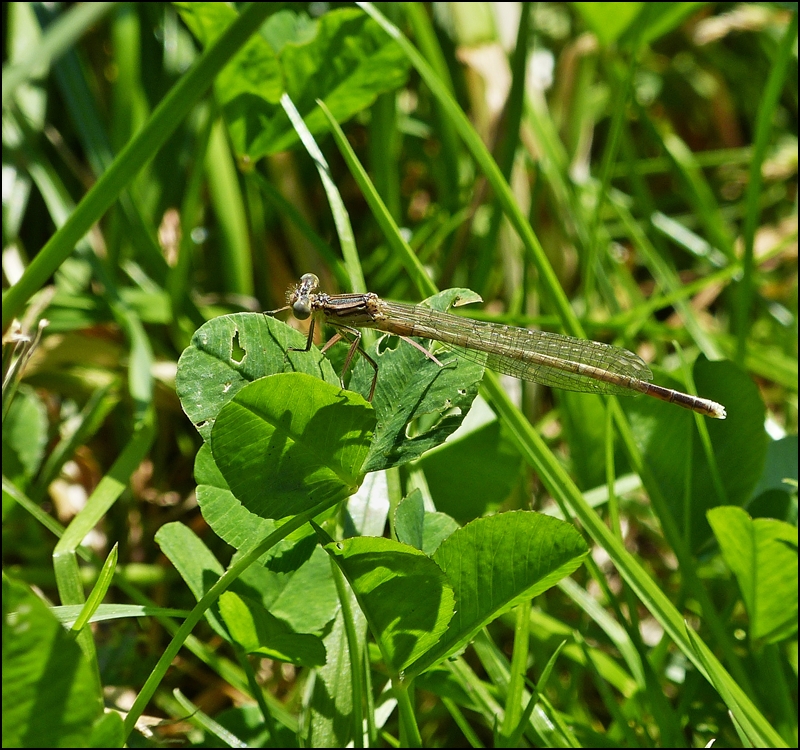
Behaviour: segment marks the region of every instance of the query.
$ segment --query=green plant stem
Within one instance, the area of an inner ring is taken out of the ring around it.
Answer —
[[[398,703],[398,707],[400,719],[400,741],[405,743],[404,747],[415,748],[422,747],[422,741],[417,722],[413,704],[410,699],[409,690],[414,682],[405,682],[395,681],[393,685],[393,691]]]
[[[505,180],[510,184],[512,172],[520,136],[520,128],[524,109],[526,76],[528,60],[528,42],[532,3],[522,3],[520,19],[515,49],[511,60],[512,82],[504,114],[504,122],[496,148],[498,165]],[[499,200],[495,197],[493,201],[490,228],[485,239],[482,243],[474,277],[473,289],[483,296],[487,293],[489,278],[495,262],[495,251],[503,213]]]
[[[516,621],[514,633],[514,641],[504,716],[500,731],[501,738],[507,741],[515,731],[522,719],[523,711],[523,700],[525,689],[525,679],[529,649],[530,602],[526,601],[516,606]]]
[[[363,704],[362,682],[363,676],[361,661],[361,651],[350,602],[350,594],[343,573],[333,558],[328,558],[342,611],[343,622],[350,656],[353,712],[352,716],[353,726],[353,737],[354,747],[361,749],[364,745],[363,716],[362,710]]]
[[[270,741],[269,746],[274,746],[277,731],[277,727],[271,712],[264,696],[264,691],[258,683],[257,679],[247,654],[238,644],[233,644],[234,651],[240,666],[247,679],[248,685],[250,689],[250,693],[260,709],[264,722],[268,729],[270,736]]]

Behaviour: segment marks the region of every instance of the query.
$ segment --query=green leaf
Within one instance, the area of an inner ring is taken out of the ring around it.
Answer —
[[[349,606],[339,608],[329,633],[325,636],[323,641],[327,654],[327,663],[317,670],[308,704],[308,735],[306,743],[309,747],[347,747],[353,738],[353,725],[354,701],[357,694],[353,682],[355,676],[353,671],[345,621],[345,611],[352,613],[351,627],[355,633],[356,641],[362,648],[365,644],[367,624],[357,605],[352,591],[344,587]]]
[[[572,4],[603,45],[610,45],[620,40],[632,43],[638,46],[652,42],[675,28],[689,15],[706,4],[697,2],[628,3],[618,2],[580,2]]]
[[[460,425],[474,400],[483,374],[483,365],[446,350],[435,353],[441,366],[407,342],[386,337],[370,348],[369,353],[378,365],[378,382],[373,401],[377,416],[375,437],[364,471],[373,471],[403,464],[415,459],[431,448],[443,443]],[[470,290],[449,289],[425,300],[423,304],[441,310],[475,296]],[[354,372],[350,387],[362,393],[368,393],[375,372],[366,364],[360,361]],[[415,339],[421,346],[429,346],[430,342],[423,339]],[[397,341],[396,347],[388,348],[392,341]]]
[[[767,490],[780,490],[784,492],[791,492],[791,487],[785,480],[798,480],[798,435],[789,435],[783,438],[769,442],[763,471],[758,483],[752,494],[753,499]]]
[[[294,632],[284,623],[265,609],[260,603],[229,591],[222,594],[219,604],[221,614],[233,639],[248,653],[256,654],[301,666],[322,666],[325,662],[325,649],[320,639],[312,635]]]
[[[346,497],[357,489],[363,478],[361,470],[368,452],[375,420],[371,406],[358,395],[300,373],[285,373],[264,378],[244,386],[218,414],[211,435],[212,452],[216,463],[232,492],[250,512],[265,518],[279,518],[300,513],[334,497]]]
[[[155,541],[176,569],[195,597],[199,601],[224,573],[223,567],[204,543],[194,532],[182,523],[172,522],[161,527],[155,535]],[[217,603],[205,612],[205,617],[217,633],[226,640],[231,639],[217,614]]]
[[[429,555],[434,553],[443,540],[460,528],[456,520],[444,513],[434,512],[425,512],[422,495],[419,489],[415,489],[399,503],[395,512],[395,530],[398,541],[413,546]]]
[[[215,90],[219,99],[228,109],[240,107],[252,100],[264,100],[274,103],[278,102],[284,90],[281,70],[274,52],[261,36],[253,35],[218,75],[215,82]],[[205,47],[214,42],[239,15],[233,7],[225,3],[205,2],[174,3],[183,21]]]
[[[218,536],[237,549],[247,548],[259,542],[276,529],[276,523],[270,519],[261,518],[244,507],[239,499],[230,491],[207,485],[198,485],[196,492],[198,504],[205,520]]]
[[[444,444],[426,454],[418,462],[424,473],[433,499],[437,509],[464,523],[495,509],[505,500],[518,481],[522,462],[519,453],[501,422],[495,418],[463,436],[459,432]],[[490,411],[484,404],[483,408]]]
[[[42,461],[48,438],[48,419],[45,405],[33,389],[24,384],[20,384],[3,420],[2,441],[2,459],[4,475],[21,488],[25,488],[36,473]]]
[[[210,447],[207,443],[202,445],[195,459],[195,478],[198,483],[196,491],[198,504],[205,520],[214,532],[223,540],[238,550],[247,549],[258,544],[278,527],[274,520],[262,518],[246,509],[238,498],[232,493],[213,459]],[[308,528],[302,528],[277,544],[279,547],[291,540],[295,540],[311,533]]]
[[[93,722],[103,714],[102,696],[97,692],[98,684],[90,662],[74,639],[55,618],[41,599],[26,586],[3,577],[3,695],[2,704],[3,720],[2,747],[88,747]]]
[[[122,747],[125,743],[124,723],[119,713],[111,711],[97,718],[92,727],[92,732],[88,747],[95,748],[103,748]]]
[[[394,521],[397,540],[403,544],[407,544],[421,550],[422,548],[424,519],[425,513],[423,496],[419,489],[414,489],[410,494],[401,500],[396,509]]]
[[[377,416],[375,439],[364,467],[366,471],[374,471],[404,464],[417,458],[428,450],[444,442],[460,425],[477,393],[483,370],[480,365],[463,359],[452,353],[437,354],[441,367],[406,342],[399,341],[394,349],[381,350],[381,346],[388,344],[388,339],[382,339],[368,351],[379,367],[378,382],[373,401]],[[360,392],[368,392],[374,370],[360,362],[354,373],[350,387]],[[417,341],[423,345],[429,343],[423,340]]]
[[[309,525],[305,526],[276,545],[262,558],[263,564],[250,566],[241,576],[242,590],[251,598],[258,596],[260,604],[296,633],[311,633],[320,634],[337,613],[339,603],[329,558],[317,543],[317,538]],[[302,538],[294,539],[297,534],[302,534]],[[234,588],[239,590],[238,581]]]
[[[708,517],[726,563],[736,576],[750,620],[750,638],[772,642],[781,641],[797,632],[798,602],[798,527],[777,520],[764,518],[752,519],[744,510],[734,507],[718,507],[709,511]]]
[[[298,332],[277,320],[262,314],[241,313],[213,318],[196,331],[189,347],[181,354],[176,379],[176,389],[184,411],[197,428],[204,440],[208,441],[217,414],[246,384],[264,376],[287,371],[296,371],[314,374],[332,384],[338,384],[339,380],[330,364],[318,350],[296,351],[291,349],[305,349],[306,339]]]
[[[642,3],[643,8],[622,36],[623,43],[632,43],[638,46],[651,43],[678,27],[687,17],[705,6],[705,2],[662,2],[658,3]]]
[[[516,511],[478,519],[452,534],[440,545],[433,558],[447,575],[456,595],[457,609],[447,633],[435,650],[424,656],[412,668],[415,673],[434,665],[447,656],[464,647],[479,629],[519,602],[535,597],[575,570],[589,551],[585,541],[572,525],[551,517],[529,511]]]
[[[217,489],[230,491],[228,485],[214,461],[209,444],[202,444],[195,457],[194,474],[194,478],[198,485],[207,485]]]
[[[687,528],[691,537],[692,548],[696,549],[706,541],[711,534],[705,514],[712,507],[724,504],[745,505],[763,470],[767,446],[767,436],[764,430],[765,410],[756,386],[748,375],[730,362],[710,362],[701,356],[695,363],[694,377],[698,392],[726,406],[729,415],[726,420],[707,419],[706,424],[717,466],[726,468],[721,476],[725,497],[720,497],[716,492],[692,414],[651,398],[619,399],[628,417],[636,440],[680,528]],[[687,482],[690,494],[690,519],[685,517]]]
[[[389,669],[396,676],[434,645],[444,633],[454,611],[453,589],[442,571],[430,558],[415,548],[385,538],[358,537],[326,544],[325,549],[336,561],[350,584]]]
[[[297,13],[291,10],[280,10],[272,15],[262,26],[260,32],[270,45],[275,53],[279,54],[287,44],[304,44],[312,41],[318,32],[318,23],[303,12]]]
[[[572,5],[580,14],[586,23],[597,36],[601,44],[607,45],[615,42],[629,26],[640,12],[645,3],[639,2],[579,2]]]
[[[357,9],[345,8],[327,12],[311,23],[300,17],[292,21],[289,10],[273,15],[262,28],[262,35],[254,36],[218,77],[216,90],[236,151],[254,161],[266,155],[284,151],[296,144],[298,137],[278,102],[285,90],[314,134],[328,131],[328,123],[315,102],[323,100],[338,122],[343,122],[372,104],[379,94],[399,88],[407,79],[408,63],[397,44],[373,21]],[[189,3],[180,6],[182,17],[205,45],[238,15],[230,6],[214,3]]]
[[[426,512],[424,517],[422,549],[427,555],[433,555],[443,541],[457,531],[460,527],[457,521],[447,514],[438,512]]]
[[[338,122],[347,121],[356,113],[370,106],[379,94],[400,87],[407,80],[408,64],[398,45],[373,21],[357,9],[344,8],[327,12],[317,20],[318,28],[315,38],[305,43],[289,43],[281,49],[280,60],[285,79],[286,90],[313,134],[328,131],[328,123],[316,104],[318,99],[323,101]],[[284,113],[266,108],[260,112],[268,120],[258,120],[263,130],[250,146],[252,158],[285,150],[296,143],[297,136]],[[247,115],[252,120],[258,112]]]
[[[297,633],[315,633],[321,631],[335,615],[339,606],[328,557],[319,546],[311,526],[304,525],[273,546],[261,559],[261,565],[252,565],[242,573],[241,582],[248,597],[260,596],[260,603]],[[229,489],[212,456],[210,447],[206,444],[199,449],[195,463],[195,477],[200,484],[197,488],[197,502],[205,520],[217,535],[238,550],[233,559],[260,543],[278,527],[278,523],[250,512]],[[309,600],[308,591],[314,591],[314,597]],[[238,582],[233,586],[238,590]]]

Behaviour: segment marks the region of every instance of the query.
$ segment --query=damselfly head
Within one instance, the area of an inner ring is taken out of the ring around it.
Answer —
[[[319,280],[316,275],[309,273],[302,276],[299,284],[287,292],[287,302],[292,309],[294,316],[299,320],[305,320],[312,314],[312,302],[310,297],[318,288],[319,284]]]

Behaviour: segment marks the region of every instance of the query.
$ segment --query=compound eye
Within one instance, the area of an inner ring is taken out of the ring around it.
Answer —
[[[301,320],[307,319],[311,314],[311,305],[309,300],[307,297],[296,300],[292,305],[292,310],[296,319]]]

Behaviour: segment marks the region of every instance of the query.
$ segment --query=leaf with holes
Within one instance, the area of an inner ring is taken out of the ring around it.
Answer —
[[[306,372],[337,386],[340,381],[330,364],[315,347],[310,352],[290,350],[305,348],[306,339],[303,335],[279,321],[261,314],[238,313],[212,319],[196,331],[189,346],[179,360],[176,381],[176,389],[184,411],[197,428],[204,440],[208,441],[218,413],[245,385],[261,377],[283,372]]]
[[[416,459],[426,451],[441,444],[459,427],[471,406],[483,376],[484,365],[463,358],[450,351],[435,352],[442,366],[407,342],[387,336],[368,351],[379,367],[378,381],[373,402],[377,416],[375,438],[365,466],[365,471],[373,471],[403,464]],[[448,289],[426,300],[424,304],[436,310],[445,310],[449,307],[480,298],[468,289]],[[361,393],[368,393],[374,371],[361,359],[356,364],[350,388]],[[430,342],[424,339],[415,339],[423,346],[430,346]]]

